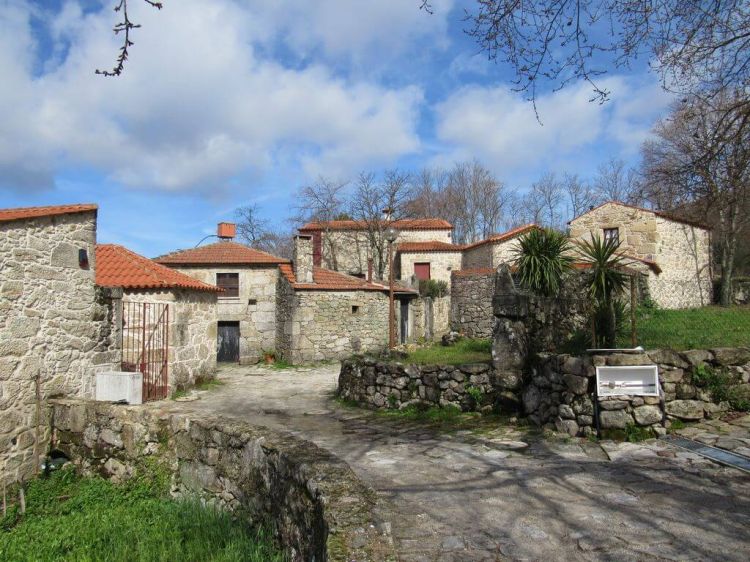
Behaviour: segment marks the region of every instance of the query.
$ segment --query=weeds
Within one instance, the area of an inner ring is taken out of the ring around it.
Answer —
[[[736,411],[750,411],[750,395],[741,387],[737,385],[737,380],[736,376],[726,370],[714,369],[712,367],[702,364],[695,368],[693,375],[693,382],[698,386],[708,389],[711,394],[712,399],[716,402],[728,402],[731,408]]]

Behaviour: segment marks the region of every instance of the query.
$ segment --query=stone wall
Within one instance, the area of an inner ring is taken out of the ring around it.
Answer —
[[[264,350],[274,350],[276,338],[276,309],[277,303],[276,292],[279,275],[278,267],[273,265],[261,267],[212,267],[208,268],[183,266],[174,268],[203,282],[216,285],[216,273],[239,273],[239,297],[235,298],[219,297],[217,303],[217,321],[237,321],[240,325],[240,363],[245,364],[254,363],[260,360]],[[214,347],[218,344],[214,341]]]
[[[462,269],[491,268],[495,269],[502,264],[511,264],[515,259],[515,253],[519,246],[519,238],[517,237],[505,241],[484,243],[468,247],[464,252]]]
[[[487,408],[491,409],[505,391],[507,380],[499,380],[489,363],[480,363],[454,366],[436,365],[418,365],[379,361],[365,357],[349,358],[342,363],[337,390],[338,397],[381,409],[402,409],[413,404],[421,404],[448,407],[452,406],[466,410]],[[480,397],[478,404],[468,391],[478,392]]]
[[[539,425],[554,423],[557,429],[575,435],[589,435],[595,427],[595,411],[593,397],[596,381],[595,366],[657,365],[663,394],[663,404],[659,397],[607,397],[600,401],[600,424],[603,429],[624,429],[629,425],[653,428],[656,433],[663,433],[663,426],[668,427],[673,418],[692,421],[718,416],[729,408],[728,403],[716,403],[711,393],[694,374],[702,366],[726,370],[735,375],[735,384],[750,388],[750,350],[721,348],[712,350],[695,350],[680,352],[656,350],[638,354],[614,354],[577,357],[566,355],[540,354],[524,384],[522,395],[523,410],[531,421]]]
[[[733,303],[737,305],[746,305],[750,304],[750,278],[735,278],[732,282],[732,295]]]
[[[283,359],[295,364],[346,358],[352,354],[382,350],[388,343],[388,295],[379,291],[347,291],[301,290],[291,291],[286,280],[280,279],[279,284],[288,286],[279,290],[279,322],[284,324],[279,326],[276,350]]]
[[[399,253],[396,259],[399,266],[399,280],[410,279],[415,273],[414,263],[430,263],[430,273],[431,279],[444,281],[450,285],[451,272],[457,270],[461,269],[462,259],[461,251],[455,252],[429,252],[419,253],[413,252]]]
[[[66,453],[83,472],[100,474],[115,480],[124,480],[160,461],[172,474],[172,493],[176,496],[199,496],[219,507],[237,512],[254,524],[261,523],[272,527],[289,560],[297,562],[336,560],[386,560],[393,556],[392,548],[372,514],[376,498],[373,492],[358,480],[346,463],[313,444],[286,434],[234,420],[158,413],[145,408],[68,400],[52,402],[53,447]]]
[[[415,341],[420,339],[433,340],[438,339],[450,330],[450,318],[451,296],[434,298],[426,297],[418,297],[410,301],[410,340]],[[397,302],[397,326],[400,326],[400,307]]]
[[[592,233],[602,236],[604,228],[618,228],[622,251],[636,257],[656,262],[662,271],[658,275],[652,271],[649,275],[649,291],[652,299],[662,308],[685,308],[710,304],[712,297],[710,263],[710,231],[697,227],[667,219],[650,211],[623,205],[608,203],[571,221],[570,234],[572,239],[590,239]]]
[[[493,331],[493,313],[492,304],[495,282],[495,271],[490,269],[482,270],[468,270],[453,272],[451,279],[451,290],[450,329],[471,338],[491,338]]]
[[[49,434],[42,406],[51,395],[93,396],[96,369],[111,368],[119,363],[118,339],[112,328],[117,325],[111,300],[114,292],[96,289],[94,282],[96,231],[96,211],[0,223],[0,477],[7,483],[26,478],[35,472],[39,454],[43,453]],[[80,249],[87,250],[89,267],[80,267],[78,254]]]
[[[123,299],[124,303],[133,302],[167,303],[169,307],[169,361],[168,384],[170,392],[194,385],[197,379],[214,378],[216,367],[217,343],[217,298],[215,293],[183,290],[164,290],[134,291],[130,290],[125,292]]]

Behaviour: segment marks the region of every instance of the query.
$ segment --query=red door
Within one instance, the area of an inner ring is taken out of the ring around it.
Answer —
[[[431,279],[430,272],[430,262],[426,263],[415,263],[414,266],[415,275],[418,280],[427,280]]]

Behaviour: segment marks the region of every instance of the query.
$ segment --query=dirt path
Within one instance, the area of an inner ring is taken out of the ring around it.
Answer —
[[[381,518],[391,531],[401,561],[558,560],[750,560],[750,476],[717,465],[659,443],[598,445],[584,441],[558,442],[528,436],[510,429],[479,436],[464,432],[447,435],[366,412],[342,407],[331,399],[338,375],[338,365],[308,369],[276,371],[260,367],[224,367],[219,374],[226,385],[200,393],[199,401],[158,403],[153,407],[220,414],[287,431],[323,446],[344,459],[383,499]],[[517,449],[524,439],[530,447]]]

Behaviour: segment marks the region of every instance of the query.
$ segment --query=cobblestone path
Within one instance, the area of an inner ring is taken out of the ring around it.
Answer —
[[[338,375],[338,365],[316,368],[278,371],[262,367],[223,367],[219,375],[226,385],[199,393],[200,399],[192,402],[161,402],[153,407],[220,414],[287,431],[325,447],[347,461],[356,473],[376,490],[383,502],[380,511],[383,529],[389,529],[401,561],[565,560],[750,560],[750,476],[655,441],[639,444],[592,443],[582,440],[555,441],[509,427],[481,434],[466,432],[446,434],[365,411],[343,407],[331,399]]]

